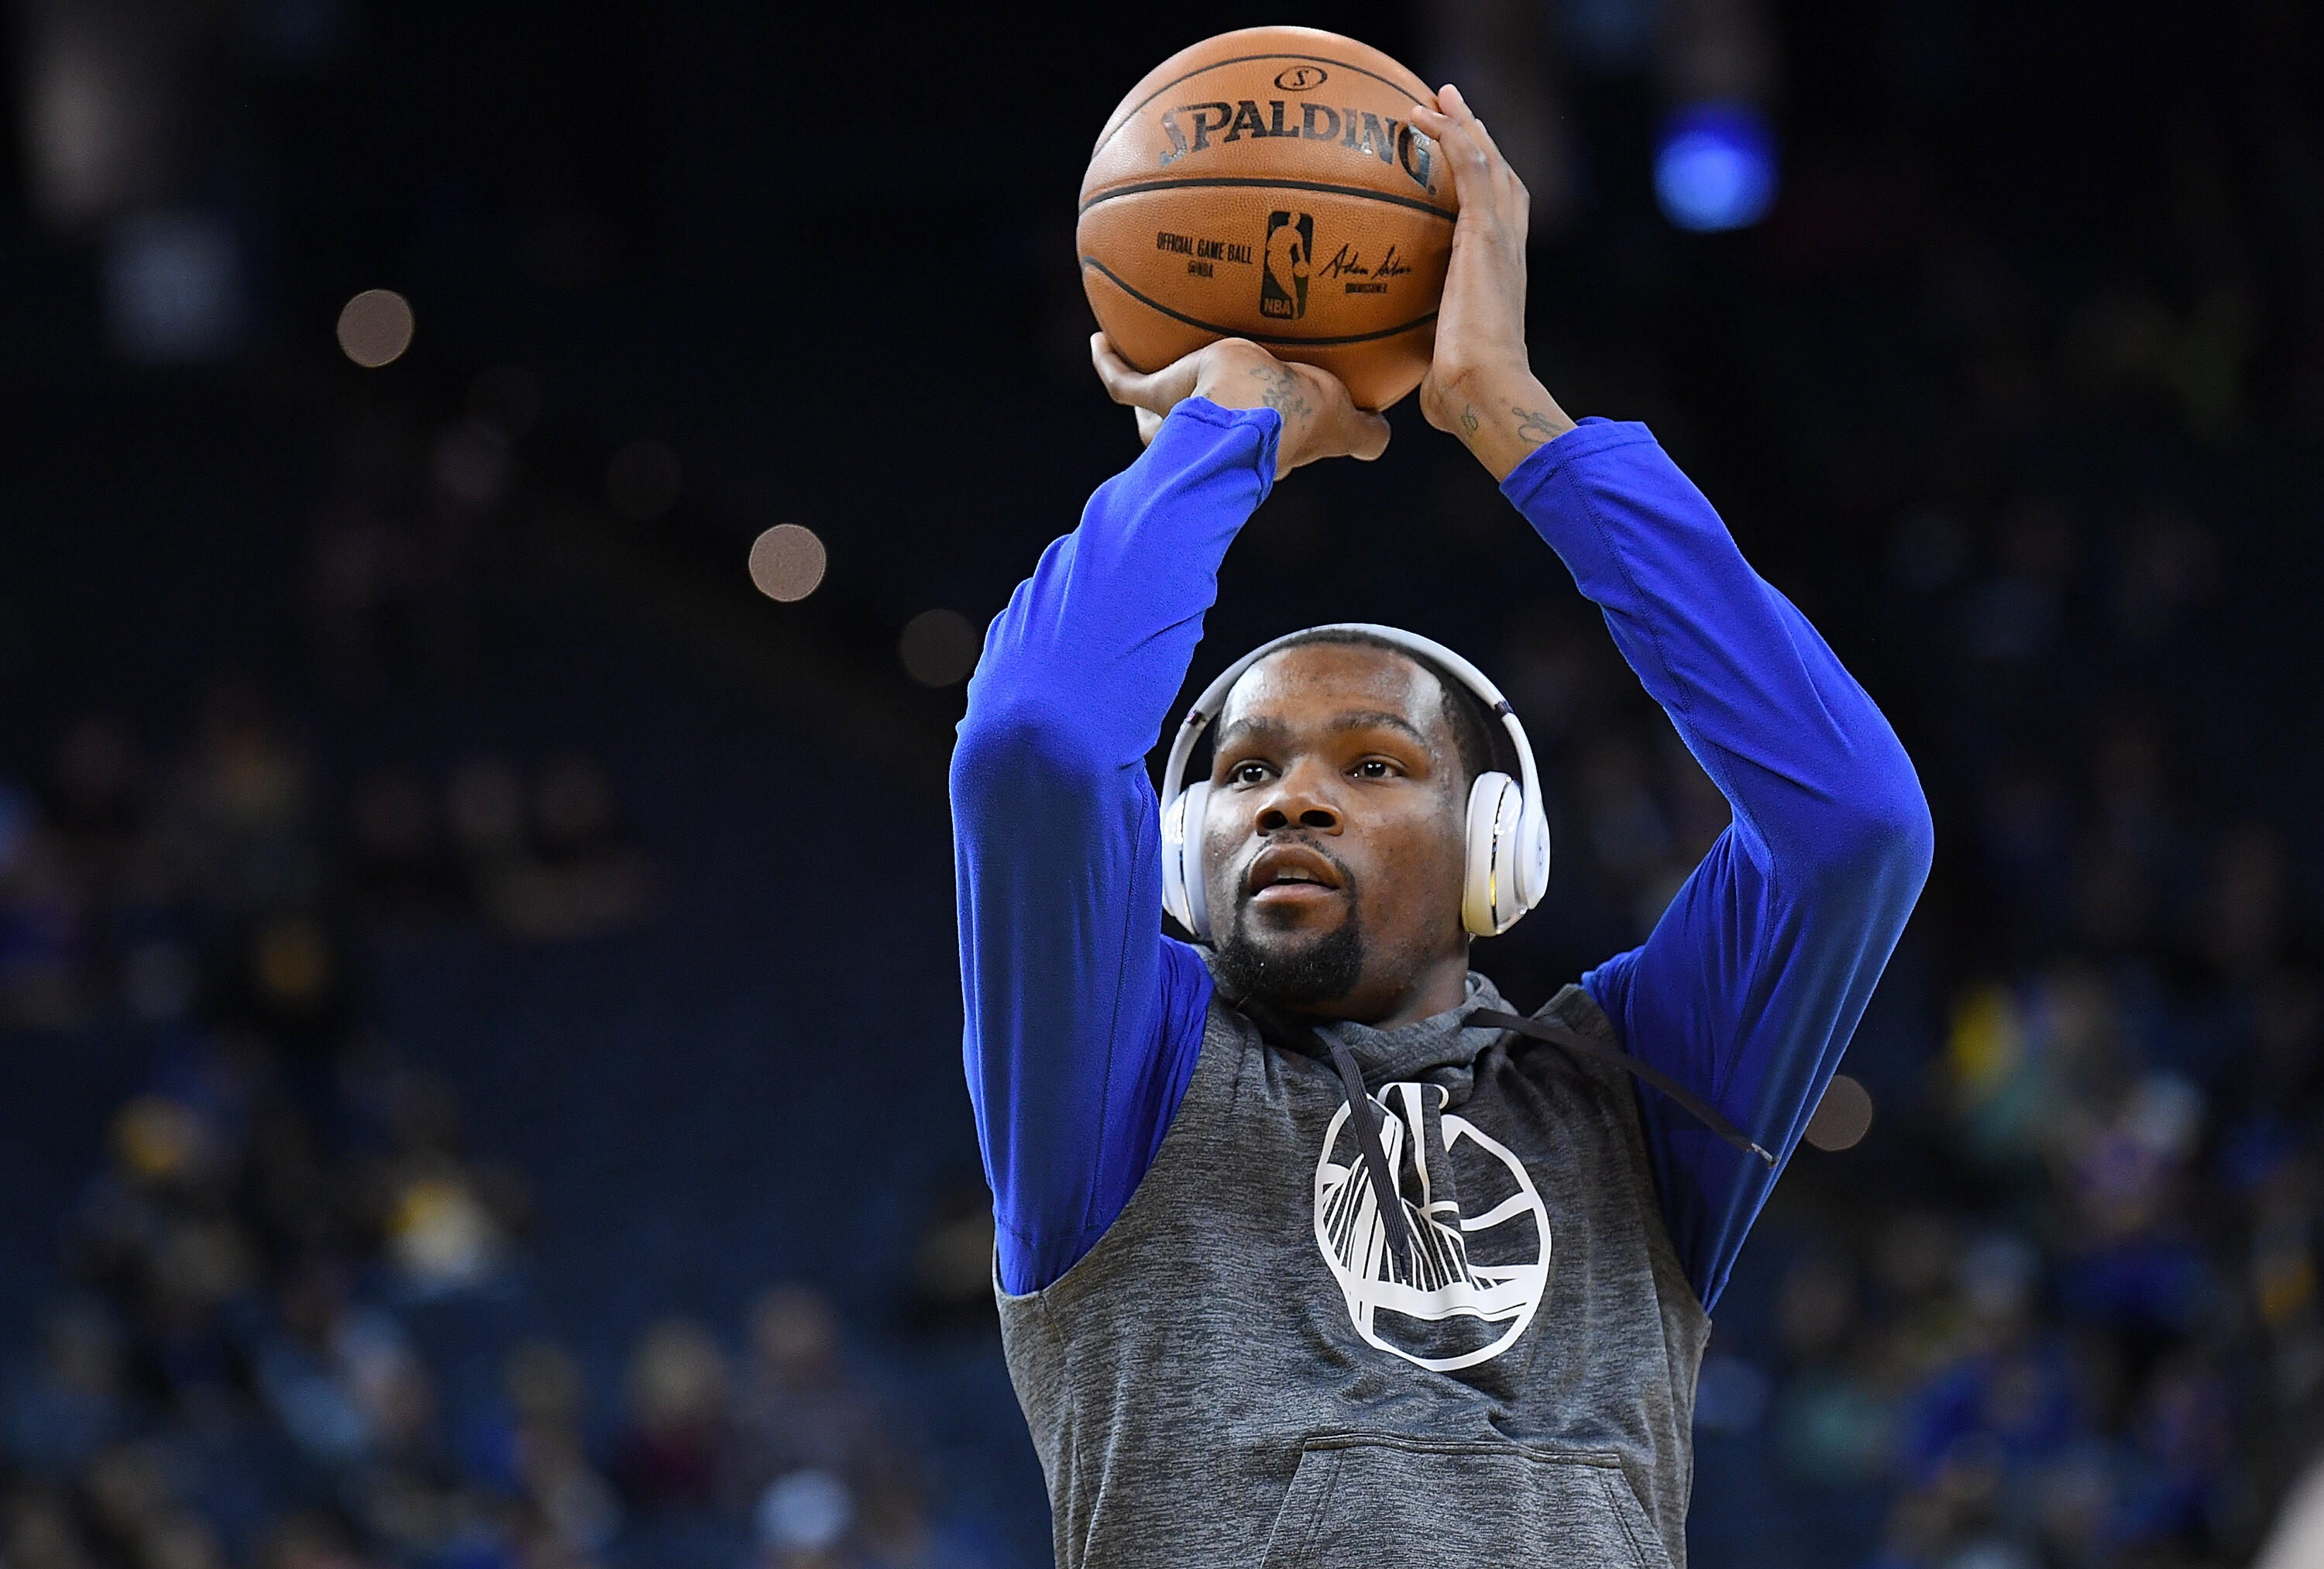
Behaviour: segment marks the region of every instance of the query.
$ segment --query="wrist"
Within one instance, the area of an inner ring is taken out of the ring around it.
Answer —
[[[1521,398],[1525,388],[1540,388],[1523,354],[1514,356],[1495,357],[1448,367],[1436,377],[1440,386],[1455,398],[1496,404]]]
[[[1459,395],[1478,408],[1492,410],[1497,417],[1522,420],[1528,411],[1555,411],[1553,420],[1563,421],[1558,433],[1572,427],[1572,421],[1565,420],[1542,383],[1532,373],[1528,365],[1521,361],[1513,364],[1482,366],[1461,378]]]
[[[1456,435],[1499,484],[1540,447],[1574,429],[1574,424],[1524,363],[1483,365],[1457,374],[1436,387],[1432,421]]]

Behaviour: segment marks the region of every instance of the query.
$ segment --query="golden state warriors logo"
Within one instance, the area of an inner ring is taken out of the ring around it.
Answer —
[[[1314,249],[1314,220],[1311,215],[1277,211],[1270,213],[1265,247],[1259,308],[1262,316],[1274,319],[1292,320],[1304,318]]]
[[[1353,1326],[1368,1343],[1434,1371],[1452,1371],[1490,1361],[1524,1334],[1545,1294],[1552,1247],[1545,1208],[1525,1166],[1511,1151],[1460,1116],[1444,1111],[1449,1097],[1441,1086],[1402,1082],[1386,1086],[1381,1131],[1384,1153],[1392,1171],[1416,1171],[1420,1193],[1398,1192],[1415,1245],[1409,1270],[1396,1262],[1345,1103],[1329,1123],[1314,1178],[1314,1230],[1318,1247],[1343,1293]],[[1440,1183],[1458,1198],[1432,1191]],[[1423,1157],[1407,1162],[1407,1149]]]

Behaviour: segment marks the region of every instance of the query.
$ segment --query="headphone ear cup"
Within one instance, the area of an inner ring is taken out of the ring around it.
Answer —
[[[1172,796],[1161,808],[1159,857],[1162,879],[1162,902],[1165,912],[1179,925],[1191,930],[1190,916],[1186,907],[1182,866],[1185,793],[1181,791]]]
[[[1537,803],[1528,803],[1519,831],[1522,845],[1519,863],[1522,910],[1528,911],[1541,904],[1545,896],[1552,861],[1552,841],[1545,813]]]
[[[1492,936],[1507,929],[1527,909],[1520,880],[1521,842],[1525,816],[1522,791],[1509,775],[1494,770],[1480,774],[1471,788],[1466,822],[1467,855],[1462,903],[1463,928],[1475,936]]]
[[[1202,826],[1211,785],[1205,780],[1186,787],[1164,808],[1161,821],[1161,853],[1164,907],[1167,912],[1198,940],[1209,942],[1206,892],[1201,864]]]

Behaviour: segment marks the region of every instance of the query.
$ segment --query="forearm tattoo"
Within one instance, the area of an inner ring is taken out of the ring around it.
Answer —
[[[1465,403],[1460,418],[1463,441],[1472,445],[1480,429],[1480,421],[1472,405]]]
[[[1563,432],[1545,411],[1531,411],[1513,406],[1511,411],[1518,420],[1517,433],[1519,438],[1536,445],[1545,444]]]

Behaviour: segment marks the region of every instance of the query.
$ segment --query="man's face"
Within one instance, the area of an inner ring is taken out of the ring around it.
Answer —
[[[1220,717],[1202,847],[1207,897],[1222,972],[1237,990],[1298,1013],[1374,1022],[1406,1011],[1416,989],[1448,973],[1465,974],[1467,942],[1460,914],[1467,789],[1436,676],[1406,658],[1372,646],[1313,642],[1261,660],[1235,686]]]

